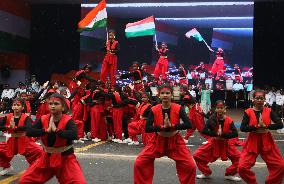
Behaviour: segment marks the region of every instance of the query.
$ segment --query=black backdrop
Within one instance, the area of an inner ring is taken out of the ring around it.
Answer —
[[[80,4],[64,5],[57,4],[53,5],[47,5],[45,4],[41,5],[31,5],[31,12],[32,16],[31,21],[31,51],[30,74],[36,74],[39,81],[42,82],[50,79],[52,73],[66,73],[73,69],[78,69],[80,56],[80,36],[78,32],[76,32],[77,24],[80,20],[80,16],[81,10]]]
[[[284,82],[283,78],[284,74],[283,46],[281,46],[284,42],[283,35],[284,31],[283,24],[283,16],[284,2],[255,2],[254,37],[254,64],[254,84],[258,86],[269,85],[274,85],[278,87],[284,87]]]

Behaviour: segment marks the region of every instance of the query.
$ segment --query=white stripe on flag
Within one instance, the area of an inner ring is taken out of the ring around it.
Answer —
[[[154,29],[155,27],[155,26],[154,22],[148,22],[150,23],[146,23],[133,26],[129,27],[125,29],[125,32],[135,32],[142,31],[150,29]]]
[[[105,7],[103,10],[99,11],[95,18],[90,22],[90,24],[85,27],[87,28],[92,28],[95,23],[99,21],[107,18],[107,12]]]

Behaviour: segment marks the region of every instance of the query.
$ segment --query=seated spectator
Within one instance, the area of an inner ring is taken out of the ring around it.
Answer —
[[[245,90],[244,89],[243,83],[242,85],[238,79],[234,85],[233,84],[232,90],[236,92],[241,90]]]

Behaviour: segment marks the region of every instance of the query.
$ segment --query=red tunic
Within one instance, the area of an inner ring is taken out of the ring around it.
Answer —
[[[41,160],[44,162],[43,165],[44,168],[49,167],[59,167],[61,164],[61,153],[46,153],[45,151],[45,155],[43,159]],[[58,122],[57,128],[61,130],[65,130],[67,124],[71,117],[65,114],[63,114],[62,119],[61,117],[59,124]],[[59,137],[60,136],[56,135],[56,140],[53,146],[51,147],[55,147],[55,148],[67,146],[67,139]],[[48,129],[49,126],[50,114],[49,114],[41,117],[42,126],[45,130]],[[47,140],[48,134],[47,134],[41,137],[41,139],[42,143],[47,147],[48,147],[48,143]]]
[[[222,161],[227,160],[228,160],[227,152],[228,140],[221,140],[213,138],[209,139],[209,140],[213,145],[213,154],[212,161],[214,161],[218,158],[220,157]],[[228,116],[226,116],[223,127],[222,132],[225,133],[230,133],[230,127],[233,122],[233,119]],[[219,124],[217,124],[215,128],[215,132],[217,132],[219,127]]]
[[[108,53],[105,55],[104,62],[108,62],[107,63],[112,65],[115,64],[116,64],[117,58],[118,57],[114,54]],[[118,41],[113,41],[112,45],[110,45],[110,41],[108,41],[106,47],[107,45],[107,50],[113,50],[115,49],[117,44],[118,44]]]
[[[250,132],[246,142],[244,146],[250,152],[258,153],[259,147],[262,147],[262,150],[267,151],[269,151],[271,148],[271,144],[273,141],[273,139],[270,132],[266,133],[260,133]],[[253,108],[250,108],[246,110],[245,111],[249,118],[249,124],[250,126],[254,126],[258,128],[258,122],[255,114]],[[266,127],[271,124],[271,120],[270,115],[271,109],[269,108],[265,107],[263,108],[262,117],[263,121]]]
[[[163,153],[166,150],[171,150],[175,148],[178,140],[179,136],[175,136],[167,138],[163,137],[158,135],[155,141],[156,147],[157,152]],[[171,103],[170,114],[169,116],[172,127],[180,123],[180,119],[179,114],[181,106],[179,104]],[[162,108],[162,104],[155,105],[157,106],[152,107],[152,111],[154,116],[154,125],[157,126],[163,126],[164,122]]]
[[[7,151],[8,149],[7,155],[10,157],[12,157],[17,149],[19,154],[23,154],[25,151],[27,141],[27,137],[25,136],[21,136],[23,137],[14,138],[16,137],[10,137],[7,142]],[[20,118],[18,123],[18,127],[24,126],[24,123],[27,117],[29,117],[25,114],[23,112]],[[6,126],[9,126],[12,118],[13,118],[13,113],[11,113],[6,116],[7,117]],[[14,129],[17,128],[17,127],[16,127],[12,129],[8,129],[7,133],[15,133]],[[19,131],[17,131],[17,133],[22,133]]]

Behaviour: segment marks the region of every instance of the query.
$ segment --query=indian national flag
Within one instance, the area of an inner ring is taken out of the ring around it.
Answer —
[[[79,31],[91,31],[99,27],[106,27],[107,25],[107,17],[106,4],[105,0],[102,0],[98,5],[87,14],[85,18],[78,23],[78,27]]]
[[[155,33],[155,28],[154,17],[152,16],[147,18],[146,18],[142,20],[132,23],[128,23],[125,30],[126,36],[127,38],[132,37],[145,36],[150,35],[154,35]]]
[[[203,37],[201,35],[196,29],[197,28],[193,28],[193,29],[189,31],[184,35],[189,38],[192,37],[193,37],[197,40],[201,42],[202,40],[203,42]]]

